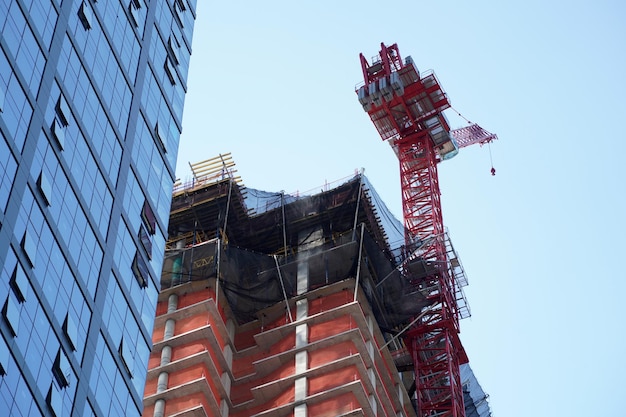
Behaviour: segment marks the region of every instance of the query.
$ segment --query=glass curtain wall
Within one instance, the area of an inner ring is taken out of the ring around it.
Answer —
[[[0,0],[0,410],[0,414],[14,416],[140,416],[161,270],[189,65],[196,0]]]

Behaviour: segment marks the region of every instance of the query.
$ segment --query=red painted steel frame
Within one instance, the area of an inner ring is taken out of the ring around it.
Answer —
[[[361,52],[360,58],[365,84],[367,85],[389,74],[394,71],[399,71],[402,67],[402,61],[397,44],[387,46],[381,43],[381,50],[379,54],[380,61],[372,62],[371,66]]]
[[[419,254],[423,262],[435,266],[430,274],[419,278],[421,288],[431,288],[428,297],[431,302],[431,310],[407,333],[408,345],[412,347],[412,353],[415,367],[418,410],[421,416],[440,416],[461,417],[465,415],[464,410],[463,395],[459,371],[461,361],[467,362],[458,334],[459,330],[456,300],[456,283],[448,272],[437,170],[437,159],[429,134],[421,134],[416,138],[412,137],[404,138],[396,143],[400,162],[401,180],[405,226],[413,239],[424,240],[435,237]]]
[[[463,395],[460,377],[460,364],[468,361],[459,338],[458,313],[455,296],[456,284],[447,267],[448,261],[446,253],[437,168],[439,159],[425,121],[436,116],[441,120],[445,121],[441,114],[450,105],[433,73],[421,78],[414,67],[403,65],[396,44],[386,48],[382,43],[379,59],[369,65],[366,59],[360,55],[364,78],[366,87],[397,70],[404,81],[404,93],[400,95],[395,94],[391,100],[382,100],[381,105],[371,105],[368,114],[384,140],[389,140],[399,159],[404,220],[407,233],[407,243],[429,241],[420,249],[419,258],[424,264],[433,266],[425,276],[407,277],[427,290],[431,308],[407,333],[407,346],[412,350],[415,372],[419,416],[465,417]],[[449,126],[442,121],[443,128],[449,132]]]
[[[419,134],[413,135],[396,142],[397,150],[400,166],[400,174],[404,222],[409,234],[408,238],[423,240],[431,236],[443,235],[443,222],[442,218],[436,160],[436,153],[433,148],[433,143],[426,131]],[[426,255],[427,259],[435,254]]]
[[[452,342],[457,336],[446,327],[423,334],[414,334],[409,336],[412,346],[412,351],[416,372],[416,388],[419,416],[452,416],[456,417],[465,415],[462,387],[460,377],[460,366],[455,346]]]

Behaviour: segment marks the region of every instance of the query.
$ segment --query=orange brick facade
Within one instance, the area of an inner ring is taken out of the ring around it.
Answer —
[[[167,289],[160,294],[153,336],[154,347],[150,357],[148,376],[144,397],[144,417],[185,416],[231,416],[235,417],[264,416],[322,417],[353,416],[415,416],[413,408],[367,302],[359,289],[355,301],[354,280],[346,280],[309,292],[258,312],[258,319],[240,326],[236,325],[223,295],[216,297],[215,279],[190,282]]]

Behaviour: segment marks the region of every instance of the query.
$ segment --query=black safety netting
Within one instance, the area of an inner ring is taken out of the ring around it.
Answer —
[[[168,250],[165,257],[161,283],[162,290],[191,281],[198,281],[216,278],[219,269],[219,285],[228,302],[228,306],[240,324],[255,320],[259,311],[297,295],[298,279],[306,278],[307,291],[312,290],[347,279],[357,279],[372,308],[381,328],[390,330],[405,325],[423,309],[426,304],[425,297],[402,274],[393,260],[389,258],[367,231],[361,236],[362,228],[338,236],[331,242],[313,246],[306,250],[286,255],[269,255],[226,244],[216,239],[202,244],[182,249]]]

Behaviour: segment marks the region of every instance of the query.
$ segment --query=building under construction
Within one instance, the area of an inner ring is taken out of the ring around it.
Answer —
[[[429,275],[436,266],[419,257],[419,250],[405,248],[403,225],[392,216],[362,173],[309,195],[261,192],[242,186],[228,154],[192,166],[194,181],[174,189],[169,231],[144,399],[144,416],[334,416],[419,416],[414,358],[402,335],[430,309],[432,289],[424,288],[421,278]],[[467,364],[461,366],[465,416],[490,416],[487,399]],[[448,238],[444,237],[451,276],[457,280],[457,302],[461,316],[468,313],[460,287],[466,284],[462,267]]]

